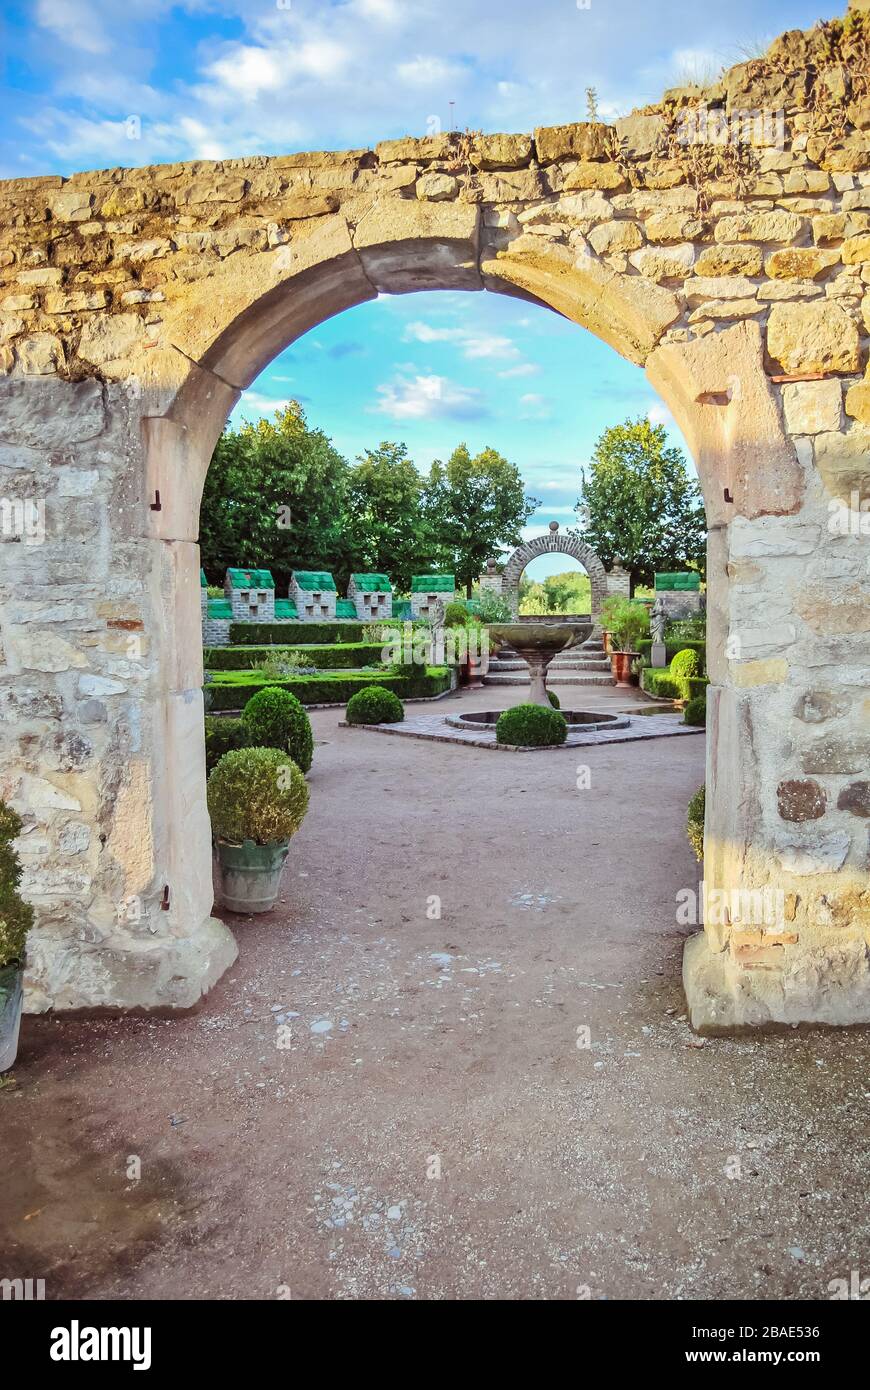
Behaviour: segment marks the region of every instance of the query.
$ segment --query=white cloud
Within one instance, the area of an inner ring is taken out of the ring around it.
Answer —
[[[219,89],[223,88],[247,100],[254,100],[263,92],[279,91],[285,80],[284,70],[277,54],[266,49],[240,45],[235,45],[226,55],[212,63],[206,71],[206,76],[216,83]]]
[[[672,428],[676,429],[676,422],[670,410],[662,403],[656,403],[649,407],[647,411],[647,417],[652,425],[663,425],[667,428]]]
[[[497,358],[511,358],[519,355],[517,348],[510,338],[501,335],[483,333],[470,328],[454,327],[435,327],[423,321],[414,321],[408,325],[403,336],[405,341],[415,341],[427,344],[438,343],[455,343],[460,349],[464,357],[470,360]]]
[[[65,45],[92,55],[107,53],[111,46],[93,6],[82,0],[38,0],[36,11],[36,22],[42,28],[52,31]]]
[[[536,374],[542,369],[536,364],[524,362],[498,372],[498,376],[503,379],[509,379],[527,376]]]
[[[398,64],[396,71],[398,76],[402,82],[418,87],[442,87],[461,80],[465,73],[460,65],[451,63],[431,55],[426,56],[418,55],[414,59]],[[449,93],[444,93],[446,100],[450,99]]]
[[[378,386],[377,392],[381,399],[371,408],[377,413],[386,414],[397,420],[415,420],[439,418],[476,419],[487,413],[482,394],[478,389],[463,386],[437,374],[429,374]]]
[[[520,419],[545,419],[550,417],[549,403],[546,397],[538,393],[525,393],[519,397]]]
[[[272,398],[257,390],[246,390],[242,395],[235,409],[242,414],[260,417],[266,415],[270,417],[277,410],[285,409],[290,403],[290,398]]]

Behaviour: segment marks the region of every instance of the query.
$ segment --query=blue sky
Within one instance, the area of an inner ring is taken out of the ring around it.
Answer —
[[[740,0],[716,8],[687,0],[440,0],[30,0],[27,4],[4,1],[0,30],[4,119],[0,133],[0,178],[105,167],[371,145],[380,139],[450,127],[510,132],[585,118],[585,89],[593,85],[604,120],[658,99],[665,87],[694,78],[711,81],[721,68],[762,51],[775,35],[843,12],[846,3]],[[591,335],[542,309],[487,292],[382,298],[321,325],[272,362],[236,411],[252,418],[295,396],[349,458],[385,439],[403,439],[422,468],[463,440],[474,450],[490,443],[521,465],[529,492],[543,500],[530,533],[552,518],[570,525],[582,466],[604,426],[644,412],[671,424],[641,372]],[[564,564],[545,559],[536,563],[535,578]]]

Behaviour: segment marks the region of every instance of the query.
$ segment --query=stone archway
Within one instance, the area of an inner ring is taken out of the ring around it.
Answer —
[[[705,877],[731,906],[689,944],[685,979],[694,1022],[711,1029],[778,1021],[870,1022],[870,919],[867,888],[866,675],[870,662],[867,538],[852,500],[870,495],[870,388],[860,374],[868,353],[870,232],[866,99],[848,96],[854,31],[837,24],[780,38],[765,58],[738,65],[711,90],[683,89],[616,123],[539,128],[534,134],[389,140],[372,149],[111,170],[0,183],[0,455],[3,541],[0,547],[0,793],[24,814],[24,891],[37,908],[28,971],[28,1008],[190,1006],[235,957],[233,938],[211,915],[209,828],[205,807],[197,544],[199,500],[212,449],[232,405],[270,359],[319,321],[380,294],[435,288],[511,293],[571,319],[644,368],[687,439],[702,483],[708,517],[708,748]],[[719,137],[704,145],[709,114],[741,131],[775,99],[780,120],[740,138],[738,155],[723,162]],[[783,899],[779,919],[757,923],[747,905],[767,889]]]
[[[607,593],[607,575],[601,560],[592,548],[572,535],[559,533],[557,523],[552,523],[549,531],[518,547],[511,555],[502,574],[502,595],[510,603],[513,616],[517,618],[519,610],[519,585],[522,574],[528,564],[540,555],[550,553],[565,553],[579,562],[589,576],[591,588],[591,615],[594,623],[598,628],[601,608]]]

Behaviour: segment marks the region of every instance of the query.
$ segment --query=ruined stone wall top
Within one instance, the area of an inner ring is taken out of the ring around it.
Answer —
[[[776,40],[764,57],[732,67],[714,86],[671,89],[661,102],[608,125],[596,122],[536,129],[533,135],[455,133],[385,141],[371,150],[307,153],[101,171],[0,182],[0,371],[21,375],[121,378],[130,373],[132,358],[155,345],[166,325],[183,321],[192,287],[224,275],[231,260],[235,277],[264,256],[292,271],[292,253],[337,218],[354,246],[365,242],[365,225],[383,205],[416,209],[415,235],[442,236],[452,207],[458,229],[477,216],[480,269],[498,277],[500,262],[550,252],[597,275],[619,275],[623,294],[637,296],[650,327],[627,343],[626,351],[640,362],[662,337],[682,342],[747,318],[767,325],[768,369],[785,374],[858,373],[868,321],[864,291],[870,272],[870,103],[868,88],[870,17],[856,10],[807,33],[793,31]],[[864,418],[866,386],[853,396],[854,413]]]

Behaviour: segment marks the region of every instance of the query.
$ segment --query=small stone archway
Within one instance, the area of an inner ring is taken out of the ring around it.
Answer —
[[[548,532],[518,547],[509,558],[502,575],[502,595],[510,604],[513,617],[518,617],[519,601],[519,583],[523,572],[531,561],[543,554],[554,553],[564,553],[577,560],[589,576],[591,587],[591,616],[596,629],[599,625],[601,608],[607,593],[607,574],[601,560],[592,548],[571,534],[558,532],[558,523],[551,523]]]

